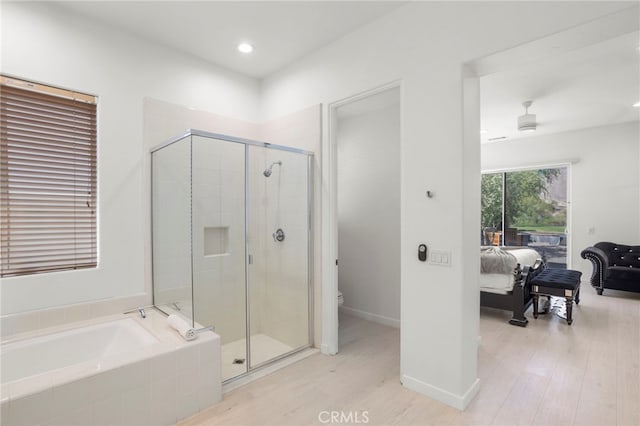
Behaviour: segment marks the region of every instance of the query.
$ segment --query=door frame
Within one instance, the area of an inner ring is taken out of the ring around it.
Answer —
[[[367,98],[398,87],[400,91],[400,114],[402,118],[403,80],[394,80],[392,81],[333,102],[328,104],[328,119],[327,138],[323,138],[322,155],[322,174],[325,185],[322,194],[322,239],[323,243],[322,256],[322,342],[320,347],[322,354],[335,355],[339,350],[338,321],[338,240],[337,193],[338,189],[337,168],[337,155],[338,141],[337,134],[338,108]]]

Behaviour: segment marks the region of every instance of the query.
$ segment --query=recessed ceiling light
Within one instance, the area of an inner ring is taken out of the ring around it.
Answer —
[[[242,53],[251,53],[254,49],[252,45],[248,43],[244,42],[238,45],[238,51]]]
[[[637,102],[632,106],[635,107],[640,107],[640,101],[638,102]]]
[[[480,132],[480,134],[487,134],[488,132],[488,130],[486,129],[481,129]]]

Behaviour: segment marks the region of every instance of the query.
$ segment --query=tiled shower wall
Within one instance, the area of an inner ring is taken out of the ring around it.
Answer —
[[[295,349],[308,343],[308,241],[307,156],[291,152],[250,147],[249,177],[250,199],[250,248],[252,240],[258,245],[253,251],[256,264],[251,267],[259,268],[262,278],[260,295],[255,302],[258,306],[251,308],[261,310],[259,317],[261,321],[260,328],[261,332],[282,342]],[[282,166],[274,166],[272,175],[267,178],[262,173],[266,167],[276,161],[282,161]],[[272,235],[279,228],[285,232],[285,239],[281,242],[275,241]],[[253,329],[254,321],[252,317],[252,333],[257,334]]]
[[[194,291],[194,311],[196,320],[204,326],[214,325],[221,335],[223,344],[241,339],[246,335],[245,302],[245,215],[244,211],[245,197],[245,155],[244,144],[222,141],[203,137],[193,136],[192,200],[193,212],[192,220]],[[218,246],[221,252],[217,254],[205,254],[205,245]],[[211,229],[217,229],[217,232],[206,232]],[[205,242],[206,235],[211,241]]]

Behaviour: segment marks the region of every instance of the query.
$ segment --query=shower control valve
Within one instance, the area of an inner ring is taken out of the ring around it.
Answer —
[[[275,233],[272,234],[274,241],[278,242],[282,242],[285,238],[285,234],[283,230],[280,228],[278,229],[277,229]]]

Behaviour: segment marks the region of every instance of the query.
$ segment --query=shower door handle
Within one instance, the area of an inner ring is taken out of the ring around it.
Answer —
[[[248,256],[248,264],[251,265],[253,264],[253,256],[254,255],[250,254]]]

